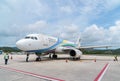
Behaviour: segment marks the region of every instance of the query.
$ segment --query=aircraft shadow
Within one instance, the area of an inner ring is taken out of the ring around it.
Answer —
[[[98,58],[94,59],[95,58],[87,59],[82,58],[80,59],[76,59],[78,60],[68,57],[59,57],[56,59],[51,58],[47,57],[43,57],[42,56],[41,61],[37,61],[34,59],[29,59],[29,62],[44,62],[58,60],[63,60],[76,61],[96,61],[94,60],[99,61],[114,61],[114,59],[110,58],[112,59],[96,59]],[[27,62],[24,60],[19,60],[19,62]]]

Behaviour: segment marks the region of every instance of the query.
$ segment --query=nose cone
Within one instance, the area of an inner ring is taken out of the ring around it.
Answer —
[[[17,49],[18,47],[20,50],[24,50],[24,40],[20,40],[16,42]]]

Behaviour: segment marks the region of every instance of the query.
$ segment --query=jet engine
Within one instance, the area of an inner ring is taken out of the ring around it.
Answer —
[[[81,51],[77,49],[74,49],[69,52],[69,53],[71,57],[80,59],[80,57],[82,54],[82,52]]]

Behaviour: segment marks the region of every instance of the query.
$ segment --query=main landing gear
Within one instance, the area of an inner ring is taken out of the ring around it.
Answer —
[[[58,56],[54,53],[53,54],[49,54],[49,58],[57,59]]]
[[[72,57],[72,60],[80,60],[81,57]]]
[[[53,59],[57,59],[57,55],[53,54],[52,57]]]
[[[57,54],[56,56],[55,51],[52,56],[53,59],[57,59]]]
[[[36,59],[36,61],[41,61],[41,57],[39,55]]]

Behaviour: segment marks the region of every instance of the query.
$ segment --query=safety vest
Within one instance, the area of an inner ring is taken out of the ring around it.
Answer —
[[[4,57],[4,59],[9,59],[9,55],[7,54],[5,54]]]

